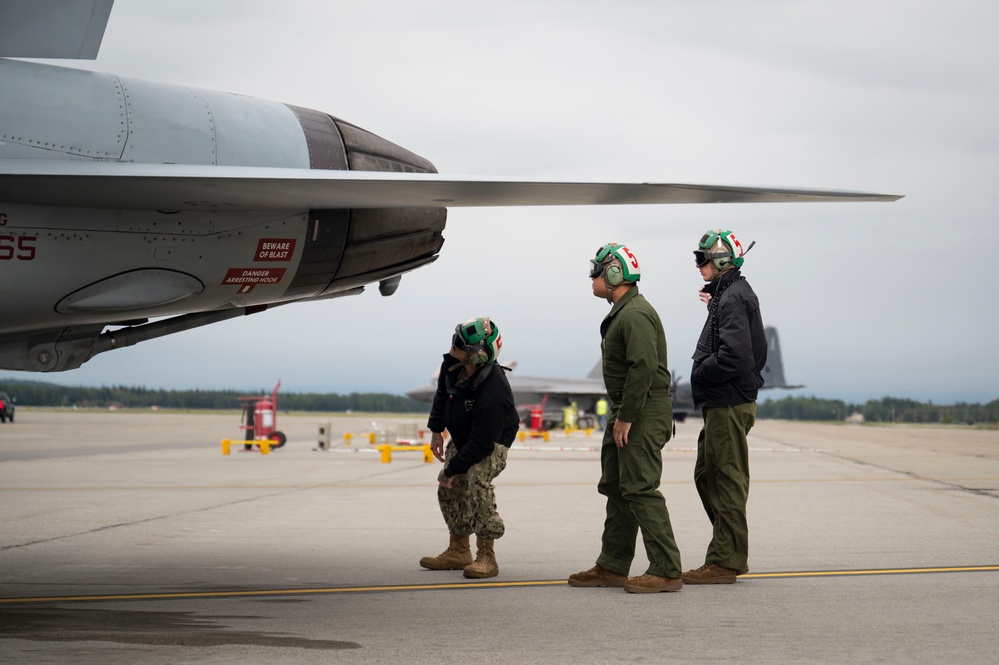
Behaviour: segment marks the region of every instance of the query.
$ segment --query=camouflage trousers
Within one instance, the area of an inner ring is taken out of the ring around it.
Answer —
[[[438,500],[443,517],[451,533],[462,537],[474,534],[479,538],[492,539],[500,538],[505,533],[505,526],[497,511],[497,507],[494,488],[491,481],[502,472],[506,465],[509,448],[497,442],[491,455],[471,466],[466,474],[452,476],[452,488],[438,487]],[[451,461],[458,450],[450,439],[446,445],[445,458],[445,465]]]

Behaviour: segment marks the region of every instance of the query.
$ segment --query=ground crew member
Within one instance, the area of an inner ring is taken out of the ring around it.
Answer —
[[[606,299],[613,306],[601,324],[603,378],[611,404],[610,415],[601,445],[601,475],[598,492],[607,497],[601,552],[593,568],[569,576],[568,584],[578,587],[620,586],[630,593],[652,593],[682,589],[680,555],[676,545],[664,497],[658,489],[662,472],[662,448],[671,436],[672,414],[665,333],[657,312],[638,291],[640,268],[636,257],[626,246],[611,243],[601,247],[592,261],[591,275],[593,295]],[[640,529],[649,562],[647,572],[640,577],[628,578]]]
[[[419,561],[422,567],[434,570],[463,570],[466,578],[486,578],[499,575],[493,542],[504,534],[505,526],[498,513],[492,480],[505,468],[508,453],[519,427],[519,418],[505,370],[496,362],[502,343],[498,328],[489,318],[481,317],[459,324],[453,333],[450,352],[444,355],[428,424],[431,434],[431,449],[436,458],[445,465],[438,475],[438,499],[441,511],[450,532],[449,547],[437,557],[424,557]],[[468,538],[473,532],[476,536],[477,554],[473,562]],[[450,435],[446,450],[442,433],[446,428]]]
[[[748,572],[748,527],[746,511],[750,483],[747,435],[755,423],[757,393],[764,383],[762,372],[767,362],[767,343],[757,295],[740,272],[746,251],[731,231],[707,231],[694,251],[696,264],[706,285],[699,291],[699,297],[707,304],[708,314],[694,353],[691,384],[695,407],[702,411],[704,424],[699,434],[694,476],[695,485],[707,515],[713,525],[713,534],[705,558],[705,566],[683,573],[683,582],[690,584],[727,584],[735,582],[737,575]]]
[[[562,424],[563,428],[573,428],[575,423],[575,410],[573,404],[571,403],[563,408],[563,420]]]
[[[595,411],[600,429],[604,431],[606,427],[608,408],[608,403],[606,399],[601,398],[596,402]]]

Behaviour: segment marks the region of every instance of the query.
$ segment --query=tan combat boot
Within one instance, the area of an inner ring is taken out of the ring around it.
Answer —
[[[467,578],[486,578],[498,576],[499,570],[494,551],[494,539],[477,538],[477,555],[475,561],[464,567],[464,576]]]
[[[629,578],[624,575],[607,570],[597,565],[588,570],[573,574],[568,577],[568,585],[576,587],[624,587]]]
[[[418,564],[422,567],[433,570],[456,570],[464,568],[473,561],[468,536],[460,537],[450,533],[450,543],[447,549],[436,557],[423,557]]]
[[[705,564],[699,568],[686,572],[682,574],[682,582],[686,584],[731,584],[736,582],[736,577],[742,572],[736,570],[727,568],[714,564]]]

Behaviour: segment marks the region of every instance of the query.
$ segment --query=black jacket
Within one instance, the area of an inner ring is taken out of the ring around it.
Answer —
[[[696,408],[713,407],[728,407],[756,401],[759,389],[764,385],[762,373],[767,361],[767,344],[758,299],[750,285],[741,275],[739,269],[731,269],[701,289],[713,295],[708,304],[708,316],[695,350],[691,375],[691,387]]]
[[[427,427],[433,432],[442,432],[446,427],[458,452],[444,469],[445,475],[452,476],[466,473],[471,466],[491,455],[496,442],[510,448],[519,428],[519,417],[515,407],[513,394],[503,368],[495,363],[480,366],[470,380],[457,382],[458,370],[448,371],[457,361],[446,353],[438,376],[438,385],[434,398]]]

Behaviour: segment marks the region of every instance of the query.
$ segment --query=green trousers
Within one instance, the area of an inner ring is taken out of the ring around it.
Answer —
[[[747,565],[749,543],[746,511],[750,480],[747,435],[756,422],[756,403],[752,402],[732,407],[703,408],[704,425],[699,434],[694,476],[695,485],[706,513],[713,526],[713,533],[704,562],[736,570],[743,570]]]
[[[647,404],[646,414],[632,424],[627,445],[620,449],[615,446],[612,434],[617,412],[612,412],[604,434],[601,450],[602,475],[598,487],[599,493],[607,497],[606,516],[602,538],[602,549],[596,563],[604,569],[627,576],[635,553],[637,536],[640,529],[649,562],[647,573],[669,578],[678,578],[681,574],[680,554],[676,544],[665,500],[659,489],[662,472],[662,449],[671,434],[672,424],[668,409],[656,409],[654,404]]]

